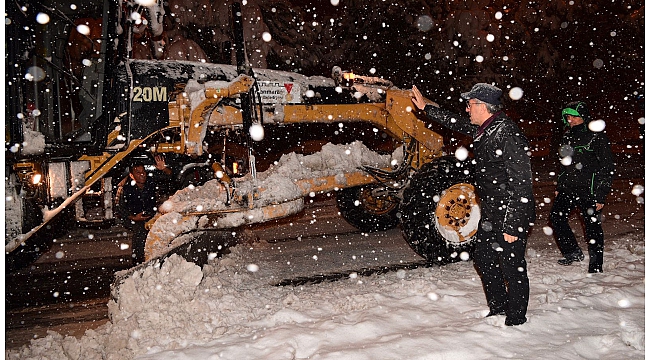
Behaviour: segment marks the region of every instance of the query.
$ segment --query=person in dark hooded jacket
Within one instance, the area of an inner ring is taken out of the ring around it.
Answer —
[[[535,210],[532,186],[532,175],[527,140],[518,126],[501,111],[501,89],[489,84],[480,83],[473,86],[471,90],[460,95],[466,102],[466,111],[469,117],[449,112],[426,102],[417,87],[413,86],[413,102],[417,108],[423,111],[427,118],[460,133],[473,137],[476,188],[481,208],[481,217],[476,238],[476,245],[473,256],[475,265],[482,281],[489,309],[488,316],[506,315],[505,325],[511,326],[525,323],[530,290],[525,255],[527,233],[535,218]]]
[[[615,170],[609,140],[602,131],[594,131],[590,129],[591,118],[586,104],[580,101],[567,104],[562,112],[562,119],[569,128],[563,136],[559,151],[561,162],[561,169],[558,173],[556,195],[551,211],[550,219],[558,245],[564,257],[557,262],[562,265],[569,265],[574,262],[583,260],[584,256],[569,225],[568,220],[572,209],[579,208],[584,222],[586,238],[588,242],[589,262],[588,273],[598,273],[603,271],[604,236],[601,224],[601,213],[611,188],[613,176]]]

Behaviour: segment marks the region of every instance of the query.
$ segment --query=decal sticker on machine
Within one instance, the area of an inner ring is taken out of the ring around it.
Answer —
[[[295,83],[289,83],[273,81],[258,81],[262,103],[268,104],[283,103],[301,103],[301,97],[300,86]]]
[[[167,87],[133,87],[133,102],[152,102],[167,101]]]

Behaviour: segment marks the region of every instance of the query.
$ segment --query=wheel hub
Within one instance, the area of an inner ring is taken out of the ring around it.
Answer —
[[[384,196],[377,197],[373,195],[371,189],[365,188],[362,191],[360,198],[364,207],[370,211],[376,214],[385,214],[391,211],[397,206],[398,202],[388,197]]]
[[[435,212],[436,225],[447,240],[455,242],[463,242],[471,238],[476,232],[478,227],[479,211],[478,205],[473,186],[465,183],[461,183],[452,186],[443,192]]]
[[[465,223],[467,218],[469,217],[470,213],[470,207],[466,204],[468,203],[467,199],[463,198],[458,198],[451,201],[452,203],[446,207],[449,213],[445,216],[450,220],[450,222],[454,221],[458,226],[458,222]]]

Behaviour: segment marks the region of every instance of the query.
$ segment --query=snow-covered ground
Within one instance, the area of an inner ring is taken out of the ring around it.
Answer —
[[[529,246],[528,253],[531,294],[527,323],[516,327],[504,327],[504,316],[485,318],[487,309],[480,281],[470,261],[439,267],[399,270],[372,276],[351,275],[338,281],[296,286],[274,286],[283,279],[302,273],[359,269],[372,264],[396,264],[420,259],[404,245],[398,229],[386,232],[369,234],[360,243],[350,241],[359,234],[310,237],[289,242],[271,243],[262,241],[233,248],[231,253],[210,262],[203,269],[174,255],[164,263],[141,269],[122,283],[117,301],[109,304],[111,321],[77,339],[53,333],[32,341],[31,346],[5,353],[8,359],[356,359],[643,359],[645,344],[644,314],[645,278],[645,248],[642,230],[606,238],[604,274],[588,274],[586,262],[567,267],[557,265],[558,251],[537,233],[537,245]],[[393,242],[398,249],[387,252],[375,252],[371,244],[382,244],[391,248]],[[609,225],[617,222],[610,217]]]

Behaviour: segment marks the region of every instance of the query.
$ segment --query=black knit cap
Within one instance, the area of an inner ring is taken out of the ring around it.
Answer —
[[[461,93],[461,97],[466,100],[472,99],[476,99],[489,104],[496,105],[500,105],[501,103],[500,98],[502,94],[502,90],[495,86],[490,84],[484,83],[476,83],[469,92]]]
[[[562,112],[562,118],[565,125],[569,125],[568,124],[567,116],[569,115],[581,117],[585,123],[589,123],[591,120],[590,114],[587,106],[585,102],[579,101],[569,102],[563,109]]]

